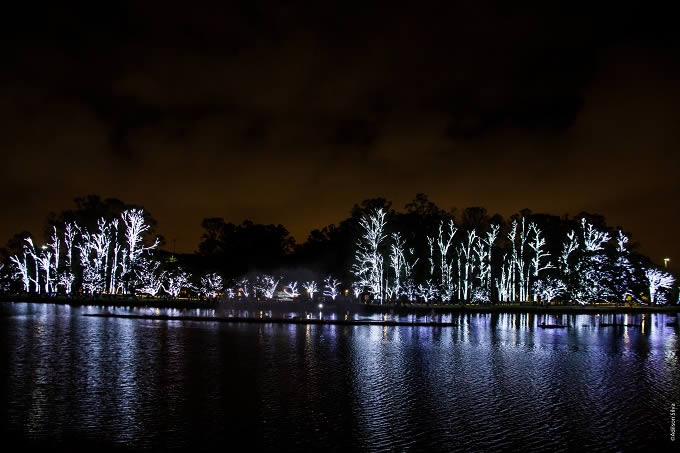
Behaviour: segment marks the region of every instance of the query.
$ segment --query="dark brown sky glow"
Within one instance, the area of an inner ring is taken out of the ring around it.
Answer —
[[[628,230],[655,262],[668,255],[680,265],[680,246],[674,237],[679,225],[678,196],[680,94],[677,29],[669,13],[651,6],[642,11],[621,3],[586,7],[536,4],[522,8],[503,2],[467,2],[445,8],[402,9],[391,4],[371,8],[319,2],[318,11],[278,2],[245,2],[187,10],[186,4],[133,2],[126,6],[70,13],[60,10],[12,11],[4,53],[10,67],[1,74],[2,171],[0,197],[5,213],[0,224],[0,243],[24,228],[39,232],[48,212],[71,207],[73,197],[92,193],[146,206],[159,222],[159,232],[180,251],[193,251],[198,243],[204,216],[283,224],[302,242],[309,231],[345,218],[355,201],[383,195],[400,208],[418,192],[425,192],[443,208],[477,206],[507,215],[525,208],[554,214],[596,212]]]

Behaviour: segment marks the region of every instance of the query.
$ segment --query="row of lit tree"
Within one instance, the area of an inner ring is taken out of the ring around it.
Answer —
[[[198,284],[194,283],[191,273],[179,266],[169,269],[152,253],[160,243],[157,237],[151,245],[144,245],[144,235],[150,230],[142,209],[129,209],[122,212],[120,219],[98,218],[96,231],[91,232],[75,221],[65,223],[59,231],[53,226],[51,238],[44,246],[36,247],[31,236],[25,237],[21,252],[10,257],[12,275],[24,292],[49,295],[59,293],[69,295],[80,293],[88,295],[105,294],[145,294],[153,297],[164,295],[176,298],[182,293],[213,298],[220,296],[245,299],[256,298],[273,299],[277,294],[277,288],[282,287],[282,296],[294,299],[303,295],[312,300],[319,293],[334,300],[340,293],[340,282],[329,275],[320,287],[314,279],[302,283],[299,290],[297,281],[290,281],[283,285],[282,278],[266,274],[258,275],[251,280],[242,278],[225,288],[222,276],[215,272],[207,273],[200,277]]]
[[[630,239],[619,229],[613,239],[609,232],[599,230],[583,217],[578,228],[569,232],[563,242],[560,256],[554,257],[547,251],[546,240],[540,227],[524,218],[513,220],[506,238],[509,246],[500,250],[496,245],[499,238],[500,225],[491,224],[487,231],[478,231],[474,228],[460,232],[452,220],[440,223],[437,235],[426,238],[430,253],[424,257],[416,257],[412,248],[408,248],[400,233],[386,234],[386,213],[380,208],[360,219],[362,234],[358,242],[352,272],[355,278],[353,288],[367,291],[378,301],[403,299],[428,302],[436,300],[485,303],[493,301],[503,302],[552,301],[558,299],[586,303],[605,301],[643,301],[643,297],[652,303],[664,303],[675,281],[671,274],[660,269],[633,264],[627,245]],[[423,282],[415,282],[412,269],[418,264],[428,266],[428,278]],[[615,241],[615,254],[606,253],[604,247]],[[648,289],[644,297],[633,289],[641,284]],[[503,253],[501,259],[492,259],[494,251]]]
[[[541,227],[523,217],[512,221],[503,247],[499,246],[501,226],[492,223],[484,232],[475,229],[459,230],[453,220],[441,221],[436,235],[426,237],[428,254],[418,257],[399,232],[386,233],[386,212],[382,209],[373,209],[359,219],[360,232],[351,269],[354,281],[348,282],[355,299],[366,293],[375,301],[472,302],[478,303],[568,300],[582,303],[631,300],[664,303],[675,282],[671,273],[632,261],[628,247],[629,238],[619,229],[614,237],[582,218],[578,228],[569,231],[563,241],[560,256],[551,256]],[[313,280],[303,282],[285,281],[280,277],[263,274],[236,280],[233,285],[225,285],[219,273],[207,273],[196,279],[181,267],[167,268],[153,253],[160,241],[145,245],[144,239],[150,228],[141,209],[126,209],[115,219],[99,218],[93,232],[73,221],[53,228],[51,237],[45,245],[37,247],[30,236],[25,238],[22,251],[10,257],[12,275],[25,292],[52,294],[144,294],[152,296],[167,295],[176,299],[182,292],[209,297],[273,299],[279,295],[294,299],[302,297],[313,299],[317,293],[333,299],[341,294],[342,282],[329,275],[321,284]],[[416,281],[414,270],[416,266],[426,266],[425,281]],[[641,286],[647,288],[645,296],[635,289]],[[615,251],[612,255],[604,250],[612,244]]]

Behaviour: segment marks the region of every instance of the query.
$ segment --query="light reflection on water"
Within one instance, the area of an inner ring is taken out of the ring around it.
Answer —
[[[6,362],[3,371],[3,435],[43,445],[124,445],[136,448],[185,448],[215,443],[230,444],[236,437],[249,440],[254,448],[407,449],[446,451],[461,449],[525,449],[550,451],[583,448],[595,450],[635,449],[669,439],[669,403],[680,401],[677,318],[661,314],[645,315],[444,314],[441,321],[457,323],[456,327],[255,324],[82,317],[82,313],[155,313],[157,309],[131,309],[15,303],[0,305],[1,343]],[[224,316],[219,310],[160,309],[158,313],[173,316]],[[425,316],[388,314],[352,315],[357,319],[426,320]],[[540,329],[541,324],[569,325],[563,329]],[[322,312],[322,316],[344,318],[345,313]],[[614,321],[635,326],[599,327]]]

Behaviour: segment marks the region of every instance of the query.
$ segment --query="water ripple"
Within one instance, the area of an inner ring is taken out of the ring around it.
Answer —
[[[96,307],[75,308],[36,304],[10,304],[0,308],[0,335],[4,359],[2,391],[4,436],[45,447],[163,449],[202,448],[211,445],[238,445],[247,440],[253,449],[276,450],[477,451],[527,450],[546,451],[590,450],[594,451],[639,450],[668,440],[670,403],[680,401],[680,375],[678,331],[664,314],[646,317],[644,327],[626,327],[617,324],[643,325],[640,316],[617,319],[586,315],[556,316],[517,314],[450,314],[457,327],[269,325],[83,317],[82,312],[96,312]],[[541,323],[564,323],[566,329],[539,329]]]

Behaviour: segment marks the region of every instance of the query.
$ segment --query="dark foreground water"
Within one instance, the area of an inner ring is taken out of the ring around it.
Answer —
[[[368,449],[445,451],[458,450],[640,450],[653,446],[671,447],[671,403],[680,409],[680,372],[677,318],[662,314],[618,317],[616,321],[640,326],[601,327],[613,316],[579,315],[562,316],[501,314],[453,315],[456,327],[405,327],[268,325],[83,317],[84,312],[100,312],[100,308],[17,303],[0,305],[0,349],[2,353],[2,429],[5,439],[23,441],[24,445],[89,450],[96,448],[232,450],[322,449],[333,451]],[[541,329],[536,326],[546,321],[568,323],[569,329]]]

